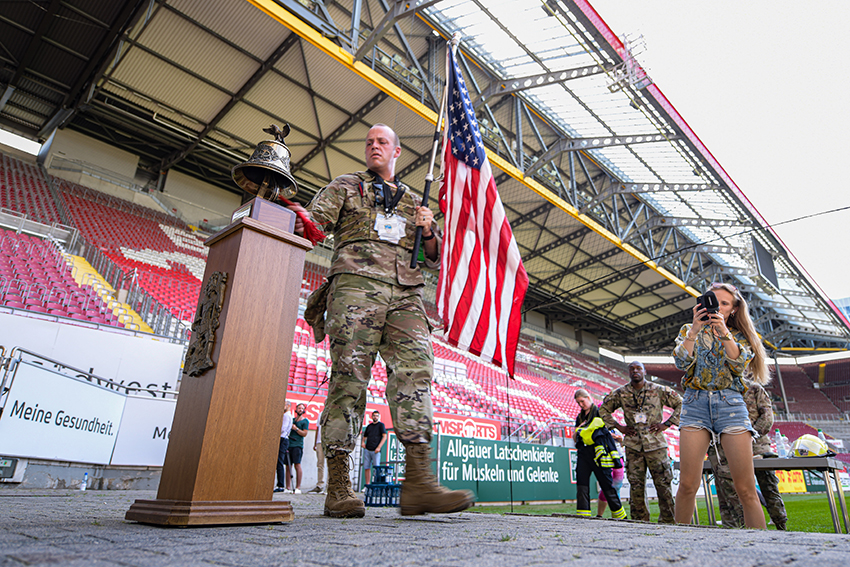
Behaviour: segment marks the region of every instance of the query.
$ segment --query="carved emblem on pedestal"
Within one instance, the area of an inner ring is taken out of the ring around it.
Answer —
[[[219,318],[223,305],[228,275],[222,272],[214,272],[203,288],[203,292],[192,328],[192,337],[187,352],[184,368],[184,373],[190,376],[199,376],[215,365],[212,355],[215,344],[215,333],[219,325]]]

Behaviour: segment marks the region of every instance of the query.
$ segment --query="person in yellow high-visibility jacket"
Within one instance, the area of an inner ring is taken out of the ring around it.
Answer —
[[[608,502],[613,518],[624,519],[626,514],[616,490],[612,483],[612,469],[620,463],[620,457],[613,439],[599,415],[597,407],[589,393],[582,388],[575,392],[575,399],[581,410],[576,419],[576,426],[574,438],[578,455],[576,470],[577,488],[577,515],[591,517],[591,512],[589,482],[591,473],[595,476]]]

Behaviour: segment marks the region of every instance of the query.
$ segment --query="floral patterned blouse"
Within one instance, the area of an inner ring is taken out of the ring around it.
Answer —
[[[685,372],[682,382],[682,387],[704,390],[714,390],[731,389],[744,393],[747,389],[742,379],[747,366],[754,356],[749,343],[740,331],[730,331],[741,352],[737,359],[730,359],[726,353],[723,342],[715,338],[710,326],[704,326],[700,331],[695,342],[694,355],[689,355],[683,343],[692,324],[685,324],[680,330],[676,340],[676,345],[673,351],[676,367]]]

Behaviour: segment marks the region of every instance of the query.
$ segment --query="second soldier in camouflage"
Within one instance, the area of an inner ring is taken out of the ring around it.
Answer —
[[[670,388],[646,381],[644,364],[636,360],[629,365],[630,383],[611,392],[603,401],[599,413],[607,426],[623,432],[626,457],[626,474],[630,484],[630,519],[651,521],[645,498],[646,472],[650,470],[657,492],[660,511],[659,523],[674,523],[674,503],[671,486],[672,482],[672,468],[667,452],[667,442],[662,432],[673,425],[678,425],[681,410],[682,398]],[[618,424],[612,413],[622,407],[625,425]],[[666,405],[674,411],[667,420],[663,422],[663,409]]]

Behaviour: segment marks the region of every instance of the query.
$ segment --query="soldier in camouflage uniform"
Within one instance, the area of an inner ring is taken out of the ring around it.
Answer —
[[[673,390],[665,386],[645,381],[645,368],[641,362],[635,361],[629,365],[630,383],[618,388],[605,397],[599,412],[606,425],[623,433],[626,458],[626,472],[630,485],[629,505],[631,519],[647,521],[651,520],[645,498],[646,473],[649,468],[657,491],[660,511],[659,523],[674,523],[674,501],[671,488],[672,476],[671,464],[667,452],[667,442],[662,432],[673,425],[678,425],[682,402],[682,398]],[[619,424],[612,415],[617,408],[623,409],[625,425]],[[671,408],[674,413],[662,423],[664,406]]]
[[[721,517],[724,527],[744,527],[743,510],[734,487],[725,454],[721,446],[710,446],[708,454],[714,474]],[[747,390],[743,395],[748,411],[750,420],[759,437],[753,441],[753,457],[774,457],[777,455],[771,451],[769,436],[773,423],[773,413],[771,400],[764,388],[758,384],[747,382]],[[761,469],[754,472],[770,517],[777,530],[786,530],[787,514],[778,487],[778,480],[774,471]]]
[[[348,454],[355,449],[362,426],[369,379],[378,351],[387,365],[388,381],[386,394],[396,435],[406,448],[406,477],[401,496],[402,515],[460,511],[473,503],[470,491],[450,491],[438,485],[430,471],[430,444],[433,422],[430,390],[433,366],[430,330],[422,301],[424,279],[419,267],[409,268],[416,226],[423,226],[422,239],[426,267],[439,268],[440,235],[432,213],[412,190],[395,178],[395,163],[402,151],[396,133],[381,123],[370,128],[366,142],[366,161],[369,171],[339,176],[316,195],[308,207],[312,218],[326,233],[334,235],[334,249],[326,301],[327,317],[324,330],[330,338],[332,369],[325,408],[321,418],[323,444],[328,454],[329,482],[324,514],[336,517],[362,517],[365,513],[364,503],[353,494],[348,477]]]

